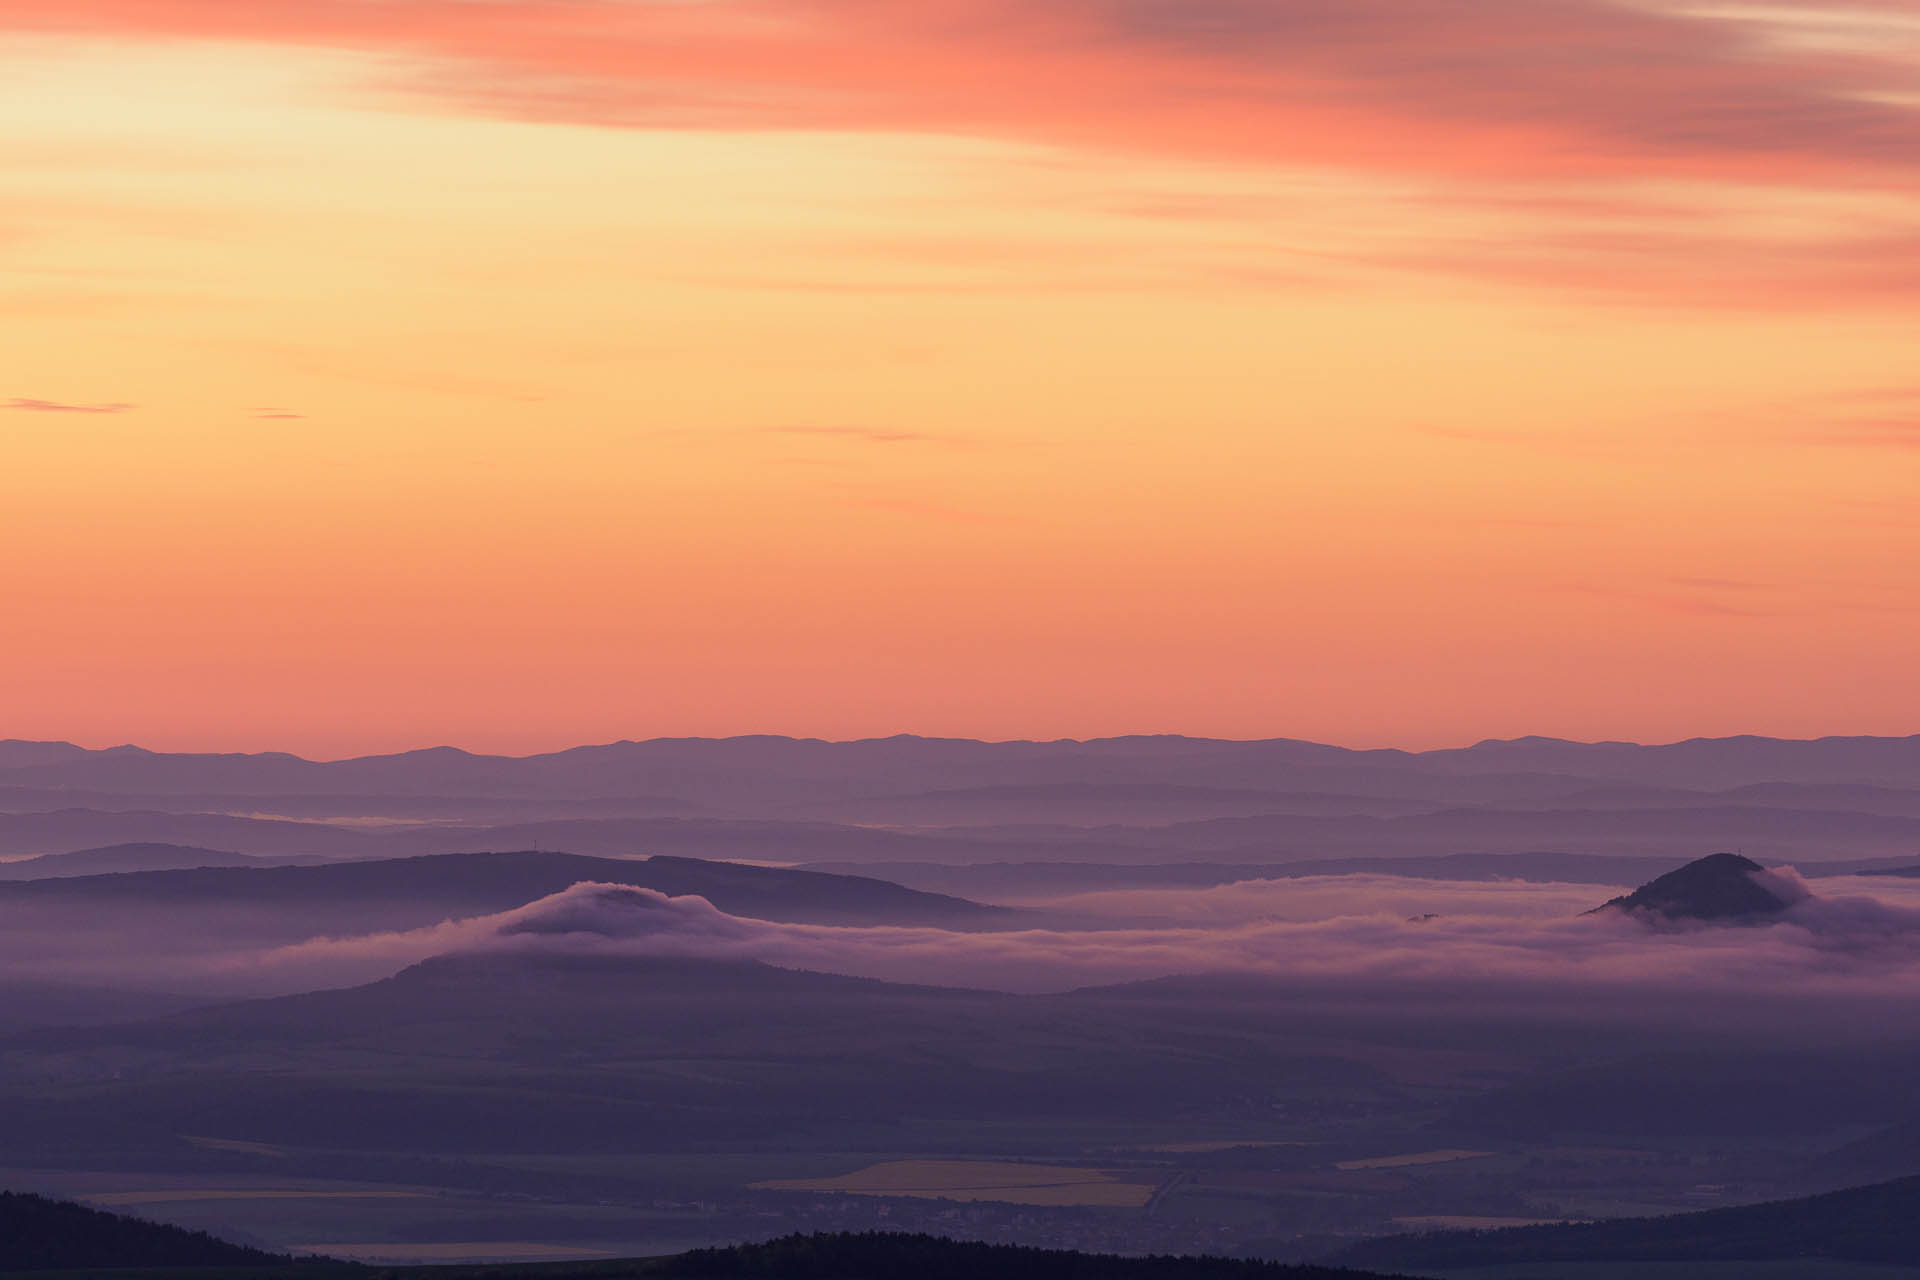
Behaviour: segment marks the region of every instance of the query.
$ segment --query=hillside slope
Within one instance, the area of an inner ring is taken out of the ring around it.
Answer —
[[[94,1268],[275,1266],[289,1262],[287,1258],[223,1241],[206,1234],[118,1215],[36,1195],[0,1191],[0,1272]]]
[[[527,850],[514,852],[451,854],[310,866],[218,867],[0,882],[0,908],[16,906],[36,912],[62,908],[164,910],[177,920],[179,911],[246,912],[253,928],[297,922],[302,937],[330,930],[350,932],[427,926],[448,918],[503,912],[587,881],[653,889],[671,896],[700,895],[731,915],[817,924],[935,924],[952,928],[984,926],[1014,913],[955,897],[914,890],[880,879],[674,857],[621,859]]]
[[[1331,1259],[1344,1265],[1432,1269],[1559,1262],[1697,1262],[1821,1259],[1880,1264],[1920,1265],[1920,1176],[1804,1198],[1661,1217],[1513,1228],[1493,1231],[1452,1231],[1377,1239],[1352,1248]]]

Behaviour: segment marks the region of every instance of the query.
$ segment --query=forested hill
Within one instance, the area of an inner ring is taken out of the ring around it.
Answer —
[[[32,1196],[0,1193],[0,1274],[29,1270],[89,1272],[123,1268],[113,1280],[434,1280],[983,1280],[1323,1280],[1401,1280],[1405,1278],[1337,1268],[1210,1257],[1125,1257],[958,1241],[929,1235],[888,1233],[794,1235],[764,1243],[698,1250],[668,1257],[559,1263],[375,1268],[312,1258],[305,1263],[227,1244],[206,1236]]]
[[[107,1268],[273,1266],[289,1263],[286,1257],[225,1242],[207,1234],[118,1215],[31,1194],[0,1192],[0,1272]]]
[[[989,1276],[997,1280],[1380,1280],[1376,1273],[1215,1257],[1123,1257],[959,1241],[919,1234],[866,1233],[795,1235],[760,1244],[694,1251],[661,1261],[655,1275],[683,1280],[977,1280]]]

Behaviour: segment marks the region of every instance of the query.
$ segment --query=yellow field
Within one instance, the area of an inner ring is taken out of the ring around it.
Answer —
[[[1396,1156],[1338,1162],[1335,1168],[1346,1171],[1401,1168],[1437,1164],[1489,1156],[1496,1153],[1476,1150],[1444,1149]]]
[[[443,1261],[448,1262],[521,1259],[525,1260],[612,1257],[607,1251],[529,1242],[501,1242],[483,1241],[421,1244],[393,1243],[306,1243],[289,1246],[294,1253],[314,1253],[356,1261]]]
[[[98,1205],[113,1206],[231,1200],[317,1199],[402,1199],[431,1198],[430,1193],[409,1191],[188,1189],[187,1189],[173,1189],[87,1194],[78,1197],[87,1202]]]
[[[1141,1207],[1152,1197],[1153,1186],[1123,1181],[1110,1173],[1093,1169],[980,1161],[898,1161],[881,1163],[840,1177],[800,1180],[768,1181],[751,1184],[755,1189],[974,1201],[990,1201],[1041,1206]]]

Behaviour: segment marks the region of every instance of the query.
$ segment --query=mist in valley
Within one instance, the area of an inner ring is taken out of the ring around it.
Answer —
[[[1209,1251],[1307,1259],[1399,1231],[1699,1210],[1919,1173],[1900,1134],[1920,1129],[1906,1082],[1919,1063],[1920,859],[1897,841],[1816,847],[1805,810],[1769,810],[1792,860],[1633,847],[1649,812],[1704,822],[1772,770],[1768,804],[1818,795],[1893,812],[1907,743],[1728,745],[1691,791],[1667,786],[1656,812],[1613,775],[1636,771],[1611,752],[1606,776],[1556,773],[1580,752],[1344,753],[1292,744],[795,744],[757,741],[616,747],[535,762],[447,755],[338,765],[73,752],[6,770],[74,789],[87,805],[0,816],[36,838],[0,875],[0,1111],[10,1180],[279,1248],[338,1246],[353,1257],[607,1256],[807,1230],[906,1226],[979,1239],[1124,1251]],[[493,846],[526,828],[490,824],[499,805],[613,811],[624,795],[703,812],[610,847],[606,817],[548,817],[543,831],[594,832],[591,851]],[[1336,827],[1430,819],[1416,852],[1354,853],[1295,844],[1294,812]],[[280,811],[297,783],[326,815],[261,819],[197,807],[244,785],[276,789],[254,808]],[[1547,846],[1520,852],[1465,843],[1504,813]],[[805,789],[846,797],[836,820],[791,815]],[[174,841],[198,822],[219,822],[231,847],[210,850]],[[88,847],[100,814],[139,841]],[[424,790],[439,814],[392,822]]]

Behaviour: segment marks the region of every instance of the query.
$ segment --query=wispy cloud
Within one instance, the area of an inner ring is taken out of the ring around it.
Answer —
[[[1825,447],[1920,450],[1920,387],[1890,385],[1838,391],[1808,397],[1764,410],[1782,421],[1781,437],[1787,443]]]
[[[482,6],[445,0],[286,0],[244,5],[221,0],[15,0],[11,24],[362,49],[417,58],[415,89],[492,114],[660,128],[934,131],[1163,154],[1477,175],[1651,173],[1806,181],[1874,169],[1910,174],[1920,162],[1920,115],[1904,103],[1917,81],[1901,40],[1876,37],[1834,46],[1760,7],[1730,10],[1594,0],[1222,0],[936,0],[879,7],[866,0],[733,0],[729,4],[617,5],[590,0],[500,0]]]
[[[1920,415],[1909,417],[1889,417],[1854,420],[1838,423],[1823,432],[1821,438],[1824,443],[1843,446],[1912,450],[1920,449]]]
[[[1801,607],[1789,607],[1776,599],[1757,600],[1754,593],[1771,590],[1759,584],[1700,578],[1672,577],[1643,584],[1584,583],[1562,584],[1556,590],[1635,605],[1667,613],[1712,618],[1741,619],[1773,618],[1804,611]]]
[[[762,429],[765,434],[806,437],[874,444],[932,443],[951,443],[955,437],[910,430],[848,426],[801,426],[770,427]]]
[[[124,413],[133,410],[136,406],[130,403],[118,402],[89,404],[60,402],[42,399],[14,397],[0,406],[8,410],[43,413],[101,415]]]

